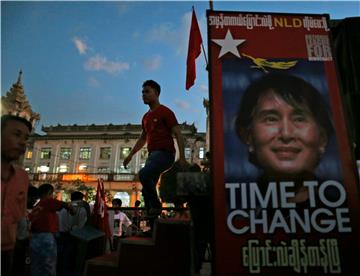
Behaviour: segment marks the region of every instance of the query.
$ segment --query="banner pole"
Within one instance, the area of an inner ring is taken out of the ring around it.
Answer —
[[[208,70],[208,61],[206,56],[205,49],[203,43],[201,43],[202,48],[205,60],[206,64],[206,70]]]

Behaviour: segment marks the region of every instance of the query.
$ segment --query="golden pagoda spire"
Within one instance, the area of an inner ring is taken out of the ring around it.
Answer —
[[[22,70],[20,69],[18,78],[16,84],[20,86],[22,86],[21,82]]]
[[[20,70],[17,82],[13,84],[10,90],[6,94],[6,95],[1,97],[1,115],[10,115],[22,118],[30,122],[34,129],[35,124],[40,118],[39,113],[33,112],[30,104],[24,92],[23,86],[21,82],[22,70]]]

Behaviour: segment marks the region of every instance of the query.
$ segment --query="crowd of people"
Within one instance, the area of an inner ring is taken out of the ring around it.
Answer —
[[[28,191],[27,208],[25,216],[18,222],[15,234],[16,238],[13,249],[10,256],[3,254],[1,258],[8,257],[7,263],[2,259],[2,275],[81,275],[85,263],[79,265],[77,258],[85,260],[84,256],[77,256],[82,243],[72,231],[80,231],[86,227],[95,227],[92,223],[91,214],[91,207],[88,202],[84,200],[84,194],[78,190],[71,193],[71,202],[60,201],[55,198],[54,187],[48,182],[37,187],[33,186],[29,186]],[[130,234],[131,228],[140,229],[140,221],[142,218],[140,207],[141,202],[138,199],[134,204],[138,209],[133,210],[129,216],[120,210],[122,203],[121,199],[113,198],[111,209],[107,211],[111,234],[111,238],[105,240],[105,251],[116,251],[120,240]]]

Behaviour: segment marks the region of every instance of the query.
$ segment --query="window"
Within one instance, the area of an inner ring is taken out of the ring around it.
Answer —
[[[40,154],[40,159],[50,159],[51,157],[51,148],[42,148]]]
[[[68,165],[64,164],[62,164],[57,168],[57,172],[61,173],[65,173],[69,171]]]
[[[117,168],[116,172],[119,173],[131,173],[131,170],[128,165],[126,169],[125,168],[122,164],[119,168]]]
[[[85,164],[80,164],[78,168],[79,172],[83,172],[83,173],[88,171],[88,166]]]
[[[111,155],[111,147],[101,147],[100,150],[100,159],[108,159],[106,160],[110,159]]]
[[[29,149],[26,153],[25,158],[28,159],[32,159],[33,152],[32,148],[30,151]]]
[[[148,157],[148,153],[147,149],[142,149],[141,152],[141,159],[146,159]]]
[[[204,147],[200,147],[199,150],[199,159],[204,159],[205,155],[205,148]]]
[[[91,156],[91,148],[89,147],[82,147],[81,149],[80,147],[80,152],[79,159],[82,160],[89,160]]]
[[[37,167],[37,172],[45,173],[49,172],[49,166],[43,165]]]
[[[98,167],[98,173],[111,173],[111,171],[109,167]]]
[[[71,157],[72,149],[70,148],[60,148],[60,159],[65,160],[69,160]]]
[[[131,147],[122,147],[121,149],[120,156],[120,160],[124,160],[129,154],[131,150]]]
[[[191,148],[185,148],[185,159],[190,159],[191,157]]]

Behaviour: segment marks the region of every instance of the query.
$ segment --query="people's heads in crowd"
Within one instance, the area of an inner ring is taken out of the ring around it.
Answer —
[[[54,188],[51,184],[47,183],[40,185],[40,187],[38,189],[39,197],[42,198],[50,196],[52,197],[52,196],[54,192]]]
[[[250,161],[268,173],[282,175],[299,174],[313,172],[319,163],[321,157],[324,152],[330,137],[333,133],[333,127],[327,104],[316,88],[301,78],[291,75],[279,73],[270,73],[251,83],[244,93],[236,118],[235,125],[238,136],[248,147]]]
[[[25,153],[26,149],[26,144],[32,129],[32,124],[23,118],[10,115],[2,115],[1,120],[1,154],[3,162],[9,162],[17,160]]]
[[[136,200],[134,205],[136,206],[134,207],[139,207],[141,205],[141,201],[140,200]]]
[[[81,192],[79,191],[75,191],[71,193],[71,201],[78,201],[83,200],[84,196],[85,195]]]
[[[114,198],[112,201],[112,206],[115,207],[121,207],[122,205],[122,200],[118,198]]]

